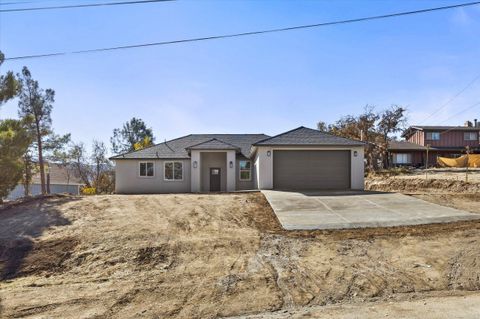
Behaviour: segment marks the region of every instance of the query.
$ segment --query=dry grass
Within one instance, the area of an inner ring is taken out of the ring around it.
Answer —
[[[2,280],[0,284],[0,312],[4,318],[24,317],[91,318],[211,318],[273,311],[295,307],[369,301],[401,299],[414,293],[419,297],[432,292],[447,294],[451,291],[476,291],[480,289],[478,266],[480,253],[480,226],[478,222],[385,229],[369,229],[342,231],[285,232],[281,228],[261,193],[216,195],[127,195],[51,198],[35,200],[0,211],[0,265]]]

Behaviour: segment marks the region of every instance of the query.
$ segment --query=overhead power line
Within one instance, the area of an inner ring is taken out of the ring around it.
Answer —
[[[480,102],[477,102],[473,104],[452,115],[440,122],[440,124],[442,124],[453,118],[457,117],[458,116],[475,107],[480,105]]]
[[[90,49],[66,52],[60,52],[10,57],[5,58],[6,61],[32,59],[35,58],[42,58],[75,54],[79,54],[110,51],[128,49],[157,46],[177,44],[210,40],[215,40],[248,36],[297,30],[353,23],[363,22],[390,18],[418,14],[432,12],[476,5],[480,5],[480,1],[466,3],[439,7],[438,7],[388,14],[358,18],[342,20],[313,24],[279,28],[256,31],[219,35],[195,38],[184,39],[168,41],[128,45],[113,47]]]
[[[438,109],[433,112],[428,116],[421,121],[420,120],[419,124],[423,123],[437,114],[452,102],[459,96],[475,83],[479,78],[480,80],[480,74],[479,74],[463,88],[456,94],[445,103],[438,108]]]
[[[0,9],[0,13],[16,12],[33,11],[45,10],[64,9],[82,8],[93,7],[109,6],[126,5],[142,4],[174,1],[176,0],[139,0],[137,1],[111,2],[93,3],[88,4],[70,5],[55,6],[37,7],[20,8],[6,9]]]
[[[25,4],[32,3],[32,1],[27,1],[29,2],[0,2],[0,6],[5,5],[21,5]]]

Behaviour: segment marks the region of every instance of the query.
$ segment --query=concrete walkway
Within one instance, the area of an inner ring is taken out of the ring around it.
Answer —
[[[480,215],[467,212],[426,202],[422,200],[401,194],[395,193],[363,192],[348,191],[344,192],[295,192],[263,190],[263,192],[283,227],[288,230],[329,229],[337,229],[371,227],[385,227],[440,223],[480,219]]]

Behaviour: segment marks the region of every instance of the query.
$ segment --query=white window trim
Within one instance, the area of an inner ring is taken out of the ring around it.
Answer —
[[[240,160],[239,163],[239,181],[251,181],[252,179],[252,162],[249,160]],[[250,164],[250,168],[248,169],[241,169],[240,162],[249,162]],[[247,179],[242,179],[241,175],[242,171],[249,171],[249,178]]]
[[[427,132],[425,136],[425,139],[429,141],[440,141],[441,135],[441,133],[439,132]],[[433,136],[433,134],[438,134],[438,139],[434,139]],[[430,133],[431,138],[429,140],[428,138],[428,134]]]
[[[184,180],[184,165],[183,161],[166,161],[163,163],[164,173],[164,181],[171,182],[180,182]],[[175,179],[175,163],[181,163],[182,165],[182,178],[180,179]],[[172,163],[173,171],[173,178],[171,179],[167,179],[166,176],[165,172],[166,170],[166,164],[169,164],[167,163]]]
[[[477,133],[475,132],[464,132],[464,141],[476,141],[478,137],[477,138]],[[472,140],[470,137],[473,135],[474,138]],[[469,138],[468,139],[465,138],[468,134]]]
[[[155,163],[151,161],[142,161],[138,163],[138,177],[141,178],[155,178]],[[141,163],[142,164],[146,164],[148,163],[152,163],[153,167],[153,175],[151,176],[146,175],[144,176],[140,175],[141,168],[140,170]]]
[[[412,164],[412,158],[411,154],[407,153],[394,153],[394,164],[405,165]],[[398,158],[399,154],[402,158],[402,161],[398,161]],[[403,161],[403,158],[404,156],[406,161]]]

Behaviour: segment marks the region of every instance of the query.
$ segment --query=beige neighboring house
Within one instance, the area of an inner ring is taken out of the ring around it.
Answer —
[[[77,195],[80,194],[80,189],[84,184],[73,172],[69,172],[66,168],[60,165],[49,162],[47,171],[49,176],[49,186],[51,194],[61,193],[65,193]],[[36,173],[32,178],[32,183],[30,186],[30,194],[32,196],[41,194],[41,190],[40,173]],[[24,188],[23,184],[18,184],[7,197],[8,200],[16,199],[25,196]]]
[[[115,163],[115,193],[170,193],[199,192],[228,192],[242,190],[271,189],[294,190],[322,189],[343,190],[364,190],[364,142],[339,137],[303,126],[272,137],[264,134],[192,134],[162,143],[140,150],[118,155],[111,158]]]

